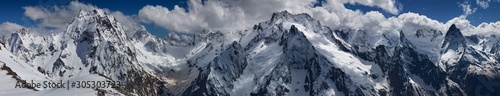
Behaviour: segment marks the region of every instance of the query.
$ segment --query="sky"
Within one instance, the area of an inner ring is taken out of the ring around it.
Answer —
[[[393,0],[202,0],[154,0],[134,1],[112,0],[83,0],[79,1],[63,0],[18,0],[14,1],[0,1],[0,10],[3,14],[0,17],[0,33],[6,33],[17,30],[20,28],[29,28],[45,33],[57,32],[63,30],[69,21],[70,21],[77,15],[80,10],[85,10],[102,9],[114,16],[123,24],[126,32],[132,33],[138,30],[144,29],[157,36],[162,37],[170,36],[168,32],[174,32],[180,34],[192,34],[205,29],[221,31],[232,31],[244,29],[263,21],[270,19],[272,13],[287,10],[294,14],[303,13],[307,13],[325,25],[334,28],[354,28],[380,31],[381,32],[401,29],[409,26],[414,27],[429,27],[446,31],[445,29],[452,24],[456,24],[465,31],[479,33],[499,33],[494,29],[500,27],[500,0],[401,0],[397,1]]]

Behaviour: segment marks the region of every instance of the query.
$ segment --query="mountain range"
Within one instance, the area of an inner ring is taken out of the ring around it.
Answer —
[[[26,95],[30,94],[43,95],[68,95],[78,93],[84,95],[138,95],[142,96],[163,95],[184,95],[191,96],[210,95],[233,95],[237,96],[256,95],[286,95],[299,96],[316,95],[341,96],[345,95],[418,96],[464,96],[471,95],[475,96],[500,94],[500,38],[496,35],[478,35],[464,36],[460,30],[454,24],[445,32],[430,28],[419,28],[415,30],[377,33],[370,30],[345,28],[341,29],[332,29],[323,25],[307,14],[292,14],[286,11],[274,13],[270,20],[255,24],[252,28],[236,31],[226,32],[207,30],[191,35],[193,39],[182,44],[178,44],[164,38],[157,37],[142,29],[129,36],[125,33],[121,24],[112,16],[99,9],[91,11],[81,11],[67,27],[64,32],[52,34],[47,36],[38,36],[30,33],[36,30],[22,29],[10,35],[8,39],[0,40],[0,76],[0,84],[4,85],[0,90],[5,90],[4,95]],[[56,81],[61,80],[68,81],[116,81],[121,83],[112,85],[114,88],[93,88],[69,89],[53,88],[15,88],[17,82],[33,82]]]

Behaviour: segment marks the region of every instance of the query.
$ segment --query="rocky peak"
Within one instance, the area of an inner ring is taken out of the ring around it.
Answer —
[[[151,34],[145,30],[139,30],[132,36],[136,39],[143,39],[149,37]]]
[[[23,28],[18,31],[13,33],[12,33],[10,37],[12,37],[9,39],[19,39],[23,36],[25,36],[29,34],[28,31],[28,29]]]
[[[98,17],[103,18],[108,17],[108,14],[107,13],[100,9],[95,9],[91,11],[81,10],[80,9],[79,15],[75,18],[78,19],[83,19],[94,18]]]
[[[304,54],[308,53],[313,52],[314,49],[311,43],[302,32],[295,27],[295,25],[292,25],[289,31],[284,33],[281,38],[283,40],[279,43],[282,45],[283,45],[285,54],[289,52],[291,52],[291,54]]]
[[[213,41],[218,42],[223,42],[224,38],[224,33],[223,33],[219,31],[204,30],[200,33],[194,34],[193,39],[195,44],[197,44],[201,42]]]
[[[100,9],[94,9],[96,10],[89,11],[81,10],[79,15],[75,17],[75,18],[68,26],[66,33],[67,34],[72,38],[78,41],[86,41],[94,39],[95,40],[104,40],[113,42],[117,42],[122,41],[127,39],[127,38],[120,23],[116,20],[113,16],[109,15],[102,10]]]
[[[443,34],[439,31],[432,29],[418,29],[416,32],[415,36],[419,38],[426,37],[434,37],[442,35]]]
[[[310,15],[306,13],[294,14],[291,13],[286,10],[283,11],[279,12],[277,12],[273,13],[272,16],[271,21],[274,21],[280,19],[284,19],[282,18],[288,19],[297,17],[301,17],[307,19],[313,19]]]
[[[463,38],[463,36],[460,30],[461,29],[458,29],[454,24],[452,25],[451,25],[446,34],[445,37],[453,37],[451,36],[459,38]]]
[[[399,31],[400,39],[401,40],[405,39],[405,34],[401,31]]]
[[[17,52],[17,50],[22,50],[20,49],[23,45],[23,40],[26,40],[24,39],[29,38],[29,32],[28,29],[24,28],[23,28],[18,31],[11,34],[10,38],[8,38],[8,46],[10,46],[11,53],[12,52]],[[26,37],[27,35],[28,37]]]
[[[458,29],[453,23],[449,29],[446,34],[445,34],[443,43],[442,44],[443,51],[442,52],[447,50],[450,49],[454,50],[463,49],[466,45],[466,40],[462,33],[461,33],[460,29]]]
[[[271,19],[271,21],[273,21],[283,18],[289,18],[292,14],[285,10],[286,11],[277,12],[273,13]]]
[[[230,48],[234,48],[236,50],[240,50],[241,48],[241,46],[238,42],[234,41],[233,41]]]
[[[328,30],[329,29],[323,26],[322,26],[318,20],[316,20],[309,15],[305,13],[297,14],[292,14],[285,10],[286,11],[277,12],[273,13],[272,16],[271,20],[266,21],[258,24],[253,27],[253,31],[254,30],[259,34],[256,36],[251,41],[251,42],[258,41],[263,39],[267,39],[265,43],[275,42],[283,38],[281,37],[286,37],[285,34],[296,34],[294,33],[285,33],[290,31],[289,28],[294,27],[291,31],[298,32],[293,30],[298,30],[297,27],[308,29],[312,29],[312,31],[317,32]]]
[[[314,19],[310,15],[305,13],[297,14],[292,14],[285,10],[286,11],[277,12],[273,13],[270,22],[271,22],[275,24],[286,22],[293,22],[297,23],[302,24],[305,26],[314,26],[321,27],[321,25],[319,21]]]
[[[24,28],[20,29],[17,33],[19,33],[21,35],[27,35],[28,33],[28,29]]]
[[[403,31],[401,31],[399,32],[400,36],[400,41],[403,47],[404,46],[413,47],[412,43],[409,41],[407,37],[405,37],[405,35]]]

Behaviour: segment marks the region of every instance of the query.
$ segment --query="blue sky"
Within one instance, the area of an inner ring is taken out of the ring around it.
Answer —
[[[399,14],[392,14],[379,7],[371,7],[359,4],[344,4],[346,8],[354,10],[360,10],[364,12],[373,11],[378,11],[386,17],[397,16],[402,13],[411,12],[426,16],[430,18],[444,23],[453,18],[465,14],[460,4],[464,4],[465,0],[402,0],[396,2],[398,6],[402,6],[402,10],[400,10]],[[0,12],[2,12],[0,23],[5,22],[9,22],[16,23],[23,26],[35,26],[38,22],[30,19],[24,15],[25,10],[22,8],[25,6],[38,6],[42,7],[61,6],[66,6],[71,2],[67,0],[20,0],[16,1],[1,1]],[[134,1],[112,0],[81,0],[82,3],[93,5],[100,8],[106,8],[112,11],[120,11],[126,15],[137,16],[138,12],[147,5],[159,5],[172,10],[175,4],[183,8],[187,8],[187,1],[183,0],[156,0]],[[472,25],[476,26],[483,22],[493,22],[500,21],[500,3],[494,1],[489,3],[489,7],[485,9],[476,4],[476,0],[470,0],[472,1],[467,1],[471,8],[476,8],[476,11],[470,15],[465,19],[469,20]],[[143,25],[153,34],[162,37],[167,35],[168,28],[159,26],[154,23],[140,23]]]

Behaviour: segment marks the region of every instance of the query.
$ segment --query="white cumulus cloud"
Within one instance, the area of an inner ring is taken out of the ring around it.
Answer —
[[[192,39],[192,37],[186,35],[182,35],[180,36],[183,41],[191,41]]]
[[[157,6],[149,5],[144,7],[139,11],[138,16],[142,22],[149,23],[153,23],[166,29],[176,32],[195,33],[205,29],[224,31],[229,31],[251,27],[253,25],[266,20],[270,19],[272,13],[286,10],[292,14],[307,13],[319,20],[324,24],[332,26],[337,26],[347,22],[349,27],[360,27],[359,23],[351,22],[352,19],[346,19],[346,17],[358,16],[359,18],[363,18],[363,13],[359,11],[355,11],[345,8],[343,4],[357,4],[381,8],[388,12],[395,14],[399,14],[400,8],[396,7],[399,5],[393,0],[328,0],[324,2],[322,6],[312,6],[320,1],[314,0],[216,0],[208,0],[204,1],[198,0],[189,0],[188,8],[183,8],[176,6],[172,9],[169,9],[163,6]]]
[[[489,2],[491,2],[491,0],[476,0],[477,5],[478,5],[482,8],[484,9],[489,7]]]
[[[23,28],[24,28],[24,27],[15,23],[7,22],[3,22],[5,23],[1,23],[0,26],[0,35],[9,35],[14,32],[16,32]]]
[[[175,33],[174,32],[170,32],[168,35],[168,39],[169,38],[172,40],[180,40],[181,37],[179,36]]]
[[[94,10],[95,9],[101,9],[93,5],[83,3],[76,1],[72,1],[68,4],[70,5],[53,6],[49,7],[33,6],[27,6],[22,8],[25,10],[24,15],[30,19],[35,21],[39,21],[41,23],[36,24],[36,28],[30,28],[33,29],[37,29],[38,34],[39,33],[44,33],[58,31],[63,31],[72,20],[78,15],[81,10],[90,11]],[[135,33],[138,30],[142,29],[142,28],[135,16],[129,16],[125,15],[119,11],[111,11],[107,9],[102,9],[106,12],[114,16],[122,25],[124,29],[128,35]],[[46,29],[46,27],[50,27],[52,29]]]
[[[496,21],[498,22],[482,23],[476,27],[474,29],[474,33],[470,33],[472,34],[476,34],[489,35],[495,34],[493,35],[500,35],[500,21]]]
[[[10,37],[11,33],[17,32],[18,31],[23,28],[26,28],[23,26],[19,25],[15,23],[7,22],[3,22],[5,23],[1,23],[0,26],[0,41],[5,42],[6,42],[6,40]]]
[[[471,5],[467,2],[459,4],[459,7],[461,7],[463,11],[463,15],[460,17],[463,18],[467,17],[467,16],[472,14],[476,12],[477,8],[471,8]]]

